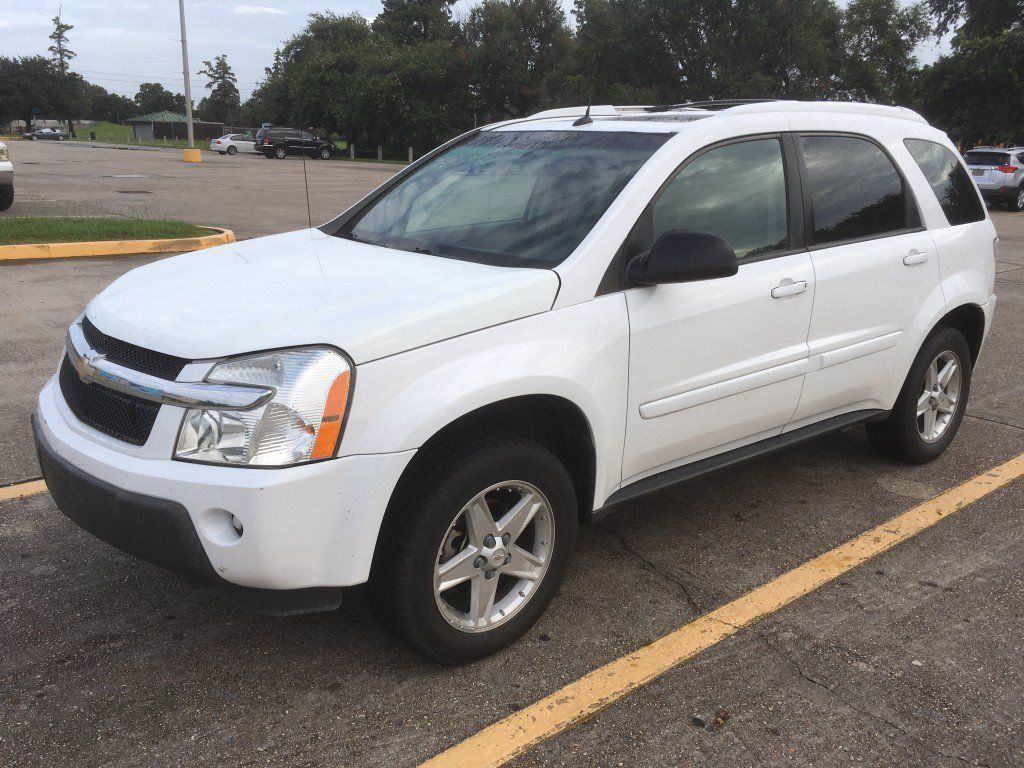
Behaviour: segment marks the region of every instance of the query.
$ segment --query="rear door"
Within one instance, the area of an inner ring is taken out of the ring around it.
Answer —
[[[706,231],[725,237],[737,253],[741,265],[736,276],[694,282],[630,288],[625,291],[630,327],[629,393],[622,482],[626,483],[749,442],[780,433],[797,406],[807,359],[806,340],[815,290],[810,258],[799,245],[800,208],[795,187],[795,162],[791,145],[780,134],[740,139],[704,149],[688,159],[653,201],[626,244],[626,257],[649,249],[658,236],[669,230]]]
[[[908,185],[886,150],[866,136],[825,133],[796,135],[805,193],[805,234],[816,279],[816,293],[808,338],[809,370],[792,428],[847,411],[884,409],[883,394],[905,345],[920,345],[919,317],[943,307],[939,278],[939,263],[931,236],[921,225],[920,214]]]

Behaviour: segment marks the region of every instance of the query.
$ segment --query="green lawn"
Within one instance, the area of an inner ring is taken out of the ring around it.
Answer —
[[[108,240],[157,239],[192,237],[214,234],[212,230],[177,221],[135,220],[129,219],[91,218],[0,217],[0,245]]]
[[[141,141],[132,136],[132,126],[100,121],[96,123],[91,127],[86,127],[78,130],[76,141],[91,141],[90,136],[91,131],[95,133],[97,142],[151,146],[159,147],[163,146],[174,147],[187,147],[187,140],[165,140],[161,139],[145,141]],[[203,149],[209,146],[209,140],[198,140],[194,141],[196,147]]]

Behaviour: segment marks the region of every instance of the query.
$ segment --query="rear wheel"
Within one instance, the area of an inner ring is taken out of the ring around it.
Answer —
[[[227,154],[227,152],[225,151],[218,151],[219,154],[222,155],[222,156]]]
[[[13,185],[7,186],[0,187],[0,211],[5,211],[12,207],[14,199],[14,188]]]
[[[961,423],[968,400],[972,374],[970,350],[962,332],[950,327],[941,327],[930,335],[918,353],[895,405],[887,420],[866,424],[869,440],[876,450],[898,460],[918,464],[929,462],[943,453],[955,436]]]
[[[1024,182],[1017,190],[1016,197],[1011,199],[1008,204],[1009,210],[1016,212],[1024,211]]]
[[[574,546],[577,526],[576,500],[572,482],[559,460],[541,445],[514,435],[491,433],[472,439],[460,448],[439,455],[439,461],[404,489],[391,515],[377,555],[374,581],[380,612],[418,653],[443,664],[463,664],[495,652],[514,642],[534,624],[549,603],[562,580]]]

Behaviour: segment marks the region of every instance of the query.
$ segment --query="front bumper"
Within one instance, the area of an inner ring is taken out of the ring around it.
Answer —
[[[3,168],[5,163],[0,163],[0,187],[13,186],[14,182],[14,173],[13,168]],[[11,163],[6,163],[9,167]]]
[[[33,419],[44,475],[60,510],[82,527],[126,552],[223,590],[245,587],[255,591],[337,588],[367,581],[380,525],[392,491],[414,452],[352,456],[279,470],[204,465],[170,460],[171,444],[158,453],[150,443],[142,449],[118,443],[77,421],[64,403],[54,378],[42,390]],[[231,514],[244,525],[240,538],[229,524]],[[174,414],[160,414],[165,421],[174,421]],[[245,591],[228,597],[246,598]],[[163,405],[162,411],[181,409]],[[299,596],[325,598],[323,594]]]

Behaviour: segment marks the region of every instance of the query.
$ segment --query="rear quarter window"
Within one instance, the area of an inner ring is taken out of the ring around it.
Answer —
[[[974,184],[954,153],[947,148],[935,142],[919,139],[905,139],[904,144],[927,179],[950,225],[964,224],[984,220],[985,214]]]

